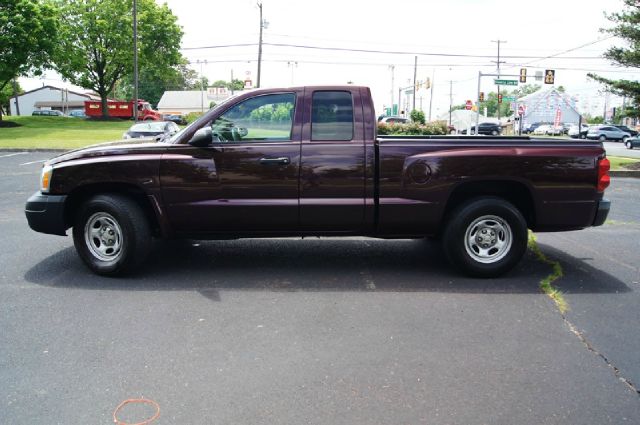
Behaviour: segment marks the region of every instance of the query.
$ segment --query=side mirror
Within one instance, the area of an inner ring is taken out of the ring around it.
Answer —
[[[188,144],[195,147],[205,147],[209,146],[212,142],[212,131],[211,127],[207,126],[196,131],[193,136],[189,141]]]

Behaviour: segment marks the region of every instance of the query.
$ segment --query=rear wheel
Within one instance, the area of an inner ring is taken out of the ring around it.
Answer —
[[[526,250],[527,242],[527,224],[519,210],[505,199],[490,197],[471,200],[454,210],[443,234],[443,246],[446,256],[453,265],[460,268],[465,273],[475,277],[496,277],[506,272],[512,268],[519,262]]]
[[[598,138],[599,141],[606,141],[607,139],[605,135],[600,135]]]
[[[151,240],[151,232],[148,221],[140,207],[132,199],[116,194],[96,195],[83,204],[76,218],[73,230],[74,244],[79,255],[86,265],[97,274],[112,276],[123,274],[132,271],[143,262],[149,252]]]

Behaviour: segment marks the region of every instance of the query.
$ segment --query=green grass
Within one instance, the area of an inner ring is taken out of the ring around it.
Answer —
[[[12,121],[21,125],[20,127],[6,128],[0,126],[0,148],[10,148],[71,149],[113,140],[120,140],[124,132],[132,125],[132,121],[127,120],[119,121],[100,121],[63,117],[41,117],[25,116],[23,117],[2,117],[6,121]]]
[[[611,170],[616,171],[621,170],[625,170],[627,165],[634,164],[632,163],[640,162],[640,160],[632,158],[619,157],[611,156],[607,156],[611,164]]]
[[[565,314],[568,310],[568,305],[561,291],[553,286],[553,282],[559,279],[563,276],[563,271],[559,262],[551,260],[542,252],[537,243],[536,235],[529,230],[528,247],[534,254],[539,261],[545,264],[552,266],[552,271],[550,274],[540,281],[540,289],[554,301],[561,314]]]

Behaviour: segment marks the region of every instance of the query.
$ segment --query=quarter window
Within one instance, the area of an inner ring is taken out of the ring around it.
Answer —
[[[312,118],[311,139],[314,141],[348,141],[353,139],[354,128],[353,117],[353,104],[351,92],[335,91],[318,91],[313,94],[312,101]]]

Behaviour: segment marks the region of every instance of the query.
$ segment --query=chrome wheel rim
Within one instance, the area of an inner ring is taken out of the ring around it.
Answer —
[[[94,257],[102,261],[113,261],[119,258],[122,252],[122,239],[123,241],[122,231],[116,219],[110,214],[103,212],[99,212],[92,215],[87,221],[84,231],[85,242],[91,253]]]
[[[471,258],[478,262],[486,264],[494,263],[504,258],[511,248],[513,237],[512,231],[508,223],[503,219],[497,216],[491,215],[486,215],[476,219],[467,227],[464,238],[466,251]]]

